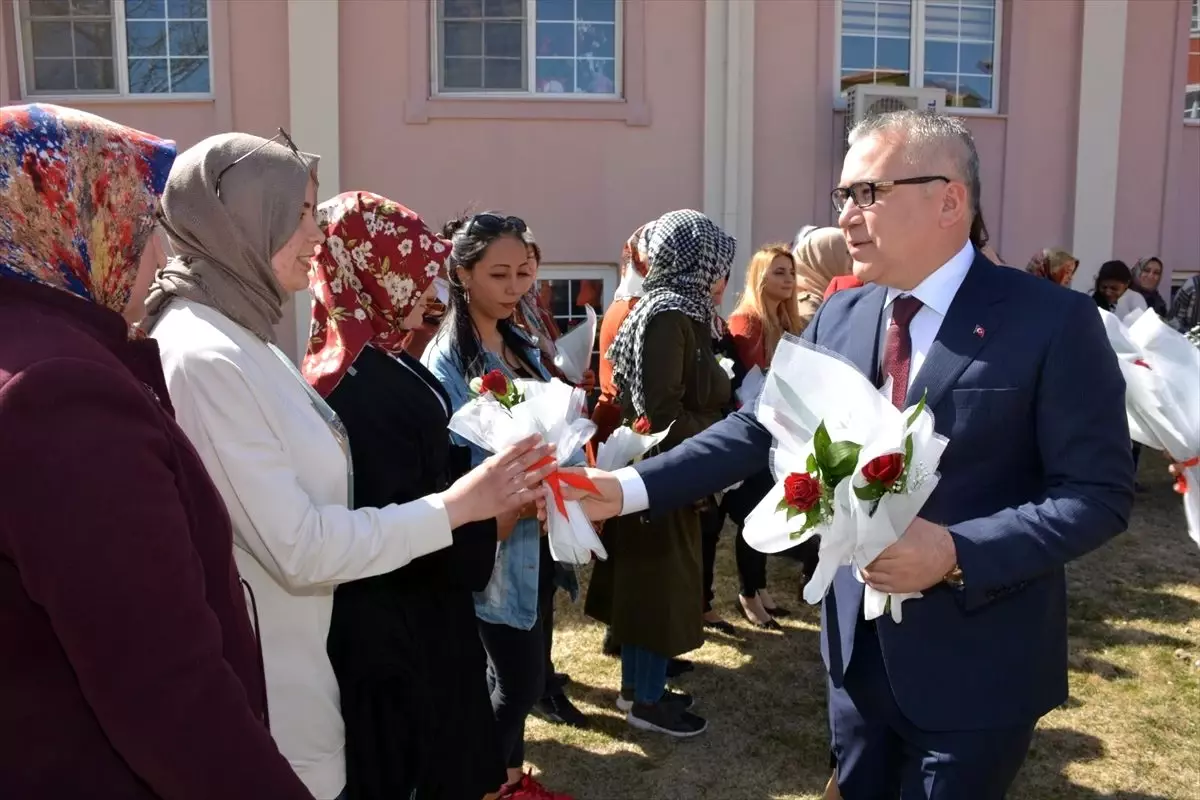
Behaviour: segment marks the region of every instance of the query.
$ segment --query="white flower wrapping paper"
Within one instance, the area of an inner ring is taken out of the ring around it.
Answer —
[[[555,446],[554,457],[561,467],[576,459],[582,446],[594,434],[596,427],[586,415],[586,393],[555,378],[547,382],[519,379],[514,382],[525,398],[509,411],[490,394],[481,395],[462,406],[451,418],[448,429],[493,454],[531,434],[539,434],[544,441]],[[553,559],[564,564],[581,565],[589,563],[593,555],[602,560],[607,558],[606,550],[579,503],[572,501],[564,501],[565,515],[559,511],[552,493],[548,488],[547,507],[549,545]]]
[[[1150,448],[1162,451],[1175,463],[1190,463],[1200,455],[1200,350],[1188,341],[1185,335],[1169,327],[1153,312],[1136,312],[1122,321],[1107,311],[1099,310],[1126,383],[1126,410],[1132,439]],[[1188,535],[1200,547],[1200,463],[1183,468],[1183,502]]]
[[[582,381],[584,373],[590,368],[592,352],[596,341],[597,319],[595,311],[590,305],[585,305],[586,319],[556,340],[554,344],[556,351],[553,361],[555,366],[574,384]]]
[[[822,601],[839,566],[852,566],[861,581],[860,571],[904,533],[938,484],[937,466],[949,440],[935,433],[933,417],[927,408],[900,410],[856,368],[840,358],[790,336],[779,342],[757,402],[756,417],[774,437],[770,461],[777,484],[748,516],[744,531],[745,540],[760,553],[781,552],[817,534],[821,536],[817,568],[803,592],[807,603]],[[797,538],[792,538],[805,524],[804,514],[791,517],[778,508],[784,497],[784,479],[790,474],[807,472],[808,455],[813,452],[813,435],[823,421],[832,441],[849,441],[862,445],[854,472],[834,487],[833,516]],[[912,435],[912,459],[905,465],[908,484],[904,493],[888,493],[875,502],[859,498],[853,489],[863,486],[862,468],[877,456],[905,452],[905,438]],[[864,617],[872,620],[889,610],[896,623],[902,621],[901,602],[921,593],[888,595],[865,585]]]
[[[652,434],[638,434],[628,426],[622,426],[615,429],[606,441],[599,445],[596,452],[596,467],[601,470],[610,471],[626,466],[662,442],[669,435],[671,424],[665,430]]]

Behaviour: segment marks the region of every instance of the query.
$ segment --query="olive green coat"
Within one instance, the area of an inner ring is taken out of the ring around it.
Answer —
[[[701,537],[697,509],[690,507],[658,515],[642,514],[609,520],[602,531],[609,559],[595,565],[584,608],[588,615],[609,625],[616,642],[637,645],[664,656],[675,656],[700,647],[703,642],[702,616],[703,604]],[[718,421],[731,396],[730,381],[713,354],[709,328],[674,310],[657,313],[647,326],[643,351],[643,386],[651,429],[657,433],[672,424],[671,432],[659,449],[667,450]],[[623,407],[626,423],[632,420],[635,411],[630,407]]]

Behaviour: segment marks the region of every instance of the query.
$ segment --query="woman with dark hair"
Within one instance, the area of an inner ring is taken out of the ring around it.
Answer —
[[[528,245],[528,227],[520,218],[488,212],[450,221],[441,232],[452,244],[449,266],[450,298],[441,328],[421,358],[449,395],[452,413],[470,400],[469,381],[498,369],[511,379],[549,380],[538,345],[514,323],[513,316],[536,277]],[[552,598],[557,573],[533,503],[496,518],[500,542],[488,587],[474,595],[480,635],[488,657],[488,681],[508,776],[500,797],[515,800],[570,800],[567,795],[551,792],[523,771],[525,722],[528,715],[545,690],[546,639],[553,624]],[[454,435],[455,443],[470,446],[473,463],[479,463],[489,454]],[[573,595],[578,587],[568,586]]]
[[[486,681],[486,659],[476,628],[472,592],[483,589],[490,578],[497,543],[494,518],[456,527],[451,547],[422,557],[393,572],[343,584],[336,591],[327,649],[339,684],[346,733],[347,800],[476,800],[496,791],[506,778]],[[318,207],[318,222],[327,237],[313,261],[314,323],[302,374],[340,417],[349,434],[358,508],[408,502],[443,489],[470,468],[467,449],[451,445],[447,431],[451,403],[437,379],[404,349],[409,332],[422,324],[451,248],[411,210],[370,192],[348,192]]]
[[[1110,260],[1103,264],[1096,276],[1093,297],[1098,307],[1117,314],[1121,299],[1127,294],[1132,280],[1132,274],[1128,267],[1122,260]],[[1145,309],[1145,304],[1142,300],[1140,307]],[[1130,309],[1126,308],[1124,313],[1129,313]]]
[[[10,798],[120,798],[124,800],[301,800],[311,797],[270,738],[261,662],[233,556],[230,520],[201,460],[176,422],[155,345],[129,328],[141,318],[146,288],[164,255],[155,233],[155,208],[175,156],[175,144],[74,109],[33,105],[0,109],[0,377],[0,504],[5,519],[0,528],[0,694],[0,794]]]

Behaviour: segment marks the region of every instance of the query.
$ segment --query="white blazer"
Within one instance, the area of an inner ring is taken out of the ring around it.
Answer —
[[[178,423],[191,439],[221,495],[233,521],[236,565],[252,590],[263,654],[272,734],[283,753],[317,800],[332,800],[345,788],[344,737],[337,683],[326,653],[335,586],[344,582],[389,572],[452,543],[449,516],[436,496],[380,509],[348,509],[348,455],[314,405],[306,385],[272,348],[215,309],[176,298],[163,313],[150,335],[158,342],[167,383]]]

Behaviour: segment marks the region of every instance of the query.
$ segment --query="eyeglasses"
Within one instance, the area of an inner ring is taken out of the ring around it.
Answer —
[[[304,159],[288,133],[280,126],[277,134],[235,160],[221,170],[217,175],[215,182],[215,194],[219,200],[221,196],[221,183],[224,175],[232,168],[272,143],[282,139],[282,143],[304,164]]]
[[[949,177],[934,175],[884,181],[863,181],[855,182],[845,187],[838,187],[831,191],[831,197],[834,208],[840,214],[851,200],[859,208],[866,208],[876,203],[876,195],[879,190],[886,190],[899,185],[917,185],[931,183],[937,181],[951,182]]]
[[[527,229],[526,223],[520,218],[513,216],[504,216],[488,213],[474,215],[466,229],[468,235],[477,230],[487,234],[496,234],[510,231],[519,234],[525,233]]]

